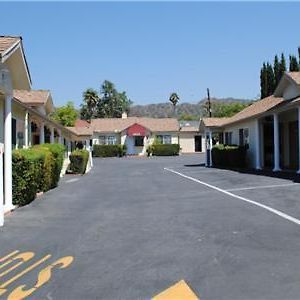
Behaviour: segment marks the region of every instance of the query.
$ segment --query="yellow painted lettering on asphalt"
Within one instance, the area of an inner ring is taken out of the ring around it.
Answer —
[[[34,257],[34,253],[32,252],[23,252],[13,257],[2,265],[2,266],[0,266],[1,269],[3,265],[5,265],[5,266],[17,260],[22,260],[1,273],[0,274],[0,278],[4,276],[18,267],[24,263],[28,261]]]
[[[73,262],[74,258],[71,256],[68,256],[61,258],[56,261],[45,268],[39,272],[37,281],[33,288],[27,289],[26,290],[26,285],[22,285],[13,290],[8,297],[8,300],[24,299],[26,297],[30,296],[34,291],[42,286],[46,283],[51,279],[52,271],[52,269],[56,267],[59,269],[63,269],[67,267]]]
[[[16,250],[12,252],[5,256],[1,258],[0,259],[0,263],[1,263],[11,257],[20,252],[18,251],[20,250]]]
[[[41,259],[36,262],[32,265],[25,269],[21,272],[17,274],[13,277],[8,280],[7,281],[0,285],[0,296],[2,296],[7,291],[6,287],[10,285],[10,284],[18,279],[35,268],[37,267],[44,262],[50,258],[51,256],[52,255],[48,254]]]
[[[152,300],[200,300],[200,299],[191,289],[184,280],[181,280],[174,285],[165,290],[152,298]]]

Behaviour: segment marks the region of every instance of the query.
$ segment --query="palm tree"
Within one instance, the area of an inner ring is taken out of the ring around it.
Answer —
[[[97,91],[93,89],[90,88],[85,91],[84,90],[83,97],[84,105],[87,115],[87,119],[91,119],[94,117],[96,117],[97,110],[97,106],[99,98]]]
[[[176,106],[179,101],[180,98],[179,97],[177,94],[178,93],[173,92],[173,94],[172,92],[169,98],[169,101],[172,103],[174,111],[174,116],[176,112]]]

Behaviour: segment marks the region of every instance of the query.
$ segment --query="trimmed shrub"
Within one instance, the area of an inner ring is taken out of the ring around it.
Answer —
[[[33,148],[42,149],[46,149],[50,151],[52,153],[54,161],[54,167],[53,165],[52,175],[50,188],[55,188],[58,184],[59,181],[62,168],[64,159],[65,146],[60,144],[43,144],[41,145],[37,145]]]
[[[246,162],[247,148],[243,146],[231,145],[225,145],[221,144],[213,147],[212,152],[212,158],[213,166],[219,167],[238,168],[242,168],[246,167]]]
[[[39,187],[41,183],[41,179],[43,176],[43,169],[45,156],[42,152],[31,149],[25,150],[14,150],[12,157],[12,169],[13,191],[13,204],[22,206],[27,204],[34,200]]]
[[[179,154],[180,148],[179,144],[152,144],[152,145],[148,147],[147,152],[148,155],[153,154],[151,155],[158,156],[174,156]]]
[[[78,174],[84,174],[86,170],[86,167],[88,162],[89,156],[89,152],[86,150],[76,150],[72,152],[69,157],[70,161],[69,170],[67,170],[71,173]]]
[[[121,157],[125,155],[126,155],[127,149],[126,145],[122,145],[118,144],[119,145],[94,145],[93,148],[93,156],[96,157]]]

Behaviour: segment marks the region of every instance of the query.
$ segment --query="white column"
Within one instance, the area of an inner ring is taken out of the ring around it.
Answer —
[[[279,123],[278,114],[274,112],[273,116],[274,142],[274,166],[273,171],[280,171],[280,149],[279,130]]]
[[[7,95],[5,101],[5,110],[4,133],[4,150],[5,154],[4,159],[4,167],[5,175],[4,182],[5,204],[5,211],[7,211],[13,209],[12,198],[12,124],[11,103],[12,97],[9,95]]]
[[[226,138],[226,134],[224,130],[223,135],[223,143],[225,146],[226,141],[225,143]]]
[[[299,144],[298,148],[298,152],[299,150],[298,154],[299,168],[297,172],[299,175],[300,173],[300,105],[298,108],[298,146]]]
[[[210,157],[210,162],[209,166],[212,167],[213,163],[212,165],[212,146],[213,148],[212,141],[212,131],[210,131],[209,134],[209,143],[210,153],[209,151]]]
[[[51,130],[50,139],[50,143],[53,144],[55,143],[54,136],[54,127],[51,127],[50,130]]]
[[[67,142],[67,146],[68,158],[71,153],[71,142],[69,139]]]
[[[28,111],[26,111],[25,116],[25,130],[24,143],[24,147],[27,148],[28,148],[29,144],[29,115]]]
[[[62,133],[62,131],[60,130],[58,130],[59,137],[58,138],[58,142],[59,144],[63,144]]]
[[[40,129],[40,144],[44,144],[45,142],[45,127],[44,122],[41,122]]]
[[[3,158],[4,146],[1,142],[0,144],[0,227],[4,225],[4,195],[3,182],[4,184],[3,177]]]
[[[257,170],[261,170],[262,169],[261,164],[261,147],[260,130],[260,126],[259,119],[256,119],[255,122],[255,150],[256,168]]]

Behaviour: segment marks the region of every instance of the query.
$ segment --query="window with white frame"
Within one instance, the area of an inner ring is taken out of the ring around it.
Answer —
[[[110,145],[115,145],[116,143],[116,136],[107,136],[107,144]]]
[[[170,144],[172,143],[172,139],[171,135],[157,135],[156,137],[159,142],[159,143],[164,144]]]

